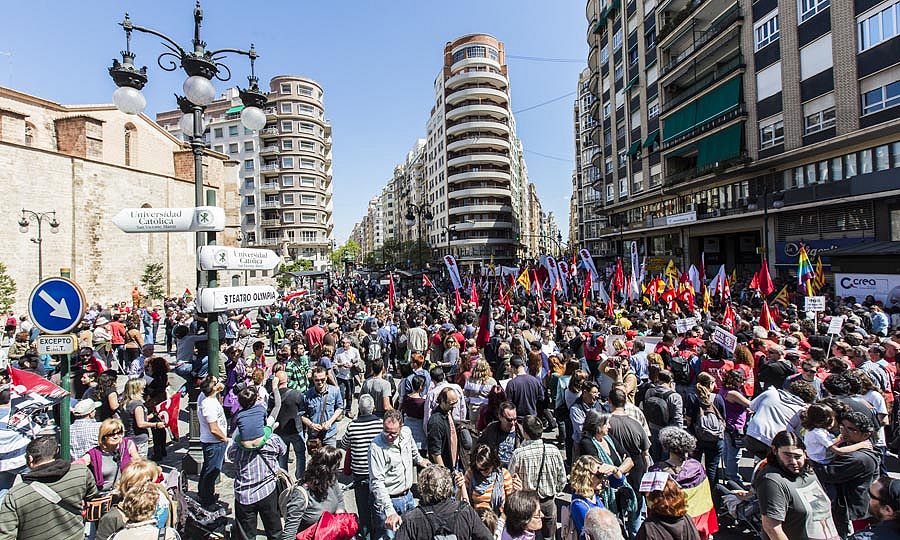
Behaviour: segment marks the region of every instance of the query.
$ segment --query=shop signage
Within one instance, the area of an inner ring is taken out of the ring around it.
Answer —
[[[193,231],[223,231],[225,224],[225,210],[218,207],[202,206],[194,208],[126,208],[120,211],[113,219],[113,223],[123,231],[127,233],[184,232]]]

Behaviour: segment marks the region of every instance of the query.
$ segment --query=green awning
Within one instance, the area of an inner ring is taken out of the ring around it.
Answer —
[[[741,122],[716,133],[699,140],[697,144],[698,154],[696,166],[698,170],[702,170],[714,166],[718,163],[722,163],[740,156],[744,132],[744,124]]]
[[[659,130],[655,130],[649,134],[643,145],[645,148],[649,148],[653,146],[658,140],[659,136]]]
[[[632,142],[628,150],[627,154],[630,158],[631,157],[635,156],[638,152],[641,144],[641,140],[637,139],[636,141]]]
[[[639,80],[639,76],[635,76],[634,78],[630,80],[623,90],[625,92],[626,92],[636,84]]]
[[[608,14],[611,13],[619,8],[621,4],[620,0],[613,0],[609,6],[609,9]]]
[[[226,111],[226,114],[235,114],[239,113],[244,109],[244,105],[238,105],[230,108]]]
[[[592,28],[591,32],[594,34],[600,34],[605,27],[606,22],[605,18],[600,18],[602,19],[597,20],[593,27]]]
[[[609,14],[609,7],[607,6],[602,10],[599,16],[598,21],[598,25],[604,25]]]
[[[742,99],[742,86],[740,75],[728,81],[700,97],[693,99],[663,120],[663,140],[668,141],[692,129],[697,126],[738,107]]]

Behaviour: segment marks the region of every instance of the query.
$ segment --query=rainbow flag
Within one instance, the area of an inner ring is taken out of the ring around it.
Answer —
[[[801,287],[805,285],[808,296],[813,296],[812,283],[815,278],[815,271],[810,261],[804,245],[801,244],[798,262],[798,283]]]
[[[707,538],[718,532],[718,522],[712,499],[710,485],[704,469],[700,462],[692,459],[685,462],[681,470],[676,475],[670,470],[662,468],[651,467],[651,471],[661,470],[669,472],[670,476],[681,488],[685,494],[687,502],[687,515],[690,516],[700,534],[700,538]]]

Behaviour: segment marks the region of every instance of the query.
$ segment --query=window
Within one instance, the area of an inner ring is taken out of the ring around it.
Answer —
[[[300,147],[302,150],[306,150],[313,151],[315,150],[315,143],[314,143],[310,141],[301,140],[300,143]]]
[[[291,94],[291,84],[289,83],[281,83],[280,88],[280,93],[283,94]]]
[[[248,152],[252,152],[254,149],[254,145],[253,141],[246,141],[244,144],[244,151]]]
[[[294,203],[294,194],[288,193],[286,193],[282,195],[282,203],[285,205],[293,205]]]
[[[293,187],[294,185],[294,176],[292,175],[283,175],[282,178],[282,186],[285,187]]]
[[[249,171],[255,170],[254,169],[254,161],[253,159],[249,159],[244,161],[244,170]]]
[[[622,31],[620,27],[613,35],[613,47],[614,51],[618,51],[622,45]]]
[[[298,110],[301,114],[314,115],[315,110],[313,106],[312,105],[304,104],[299,104],[298,106]]]
[[[782,91],[781,63],[780,61],[762,70],[757,72],[756,76],[757,88],[757,100],[760,101]]]
[[[864,174],[871,173],[873,164],[872,159],[872,150],[870,149],[859,152],[860,168],[860,174]]]
[[[294,167],[294,161],[293,157],[283,157],[281,161],[282,161],[282,168],[285,168],[290,169]]]
[[[281,124],[281,133],[292,133],[293,131],[293,122],[289,121],[282,121]]]
[[[255,214],[252,213],[245,215],[246,223],[251,225],[256,223],[255,218]]]
[[[900,168],[900,142],[895,142],[891,144],[892,164],[892,168]]]
[[[620,168],[626,167],[627,163],[627,154],[625,150],[622,150],[618,152],[618,163]]]
[[[315,205],[316,203],[316,197],[313,195],[312,195],[305,194],[301,195],[301,204],[306,205]]]
[[[862,99],[863,115],[868,114],[900,104],[900,80],[864,93]]]
[[[648,119],[656,118],[660,113],[658,100],[653,100],[648,106]]]
[[[776,8],[770,15],[763,18],[760,22],[756,23],[754,27],[755,48],[756,52],[780,38],[778,12]]]
[[[831,177],[833,181],[838,181],[843,179],[843,161],[841,157],[831,158]]]
[[[885,145],[874,148],[875,158],[875,170],[880,171],[888,169],[889,167],[888,145]]]
[[[862,52],[894,37],[900,32],[900,4],[894,4],[873,13],[871,12],[858,19],[859,52]]]
[[[805,121],[805,134],[810,134],[835,126],[835,110],[834,107],[806,116]]]
[[[608,61],[609,57],[609,48],[608,43],[605,43],[602,47],[600,51],[600,64],[604,64]]]
[[[606,185],[606,200],[611,202],[614,198],[614,187],[612,183],[611,182]]]
[[[312,133],[314,131],[314,127],[313,124],[307,123],[300,123],[299,126],[300,131]]]
[[[603,105],[603,117],[604,119],[609,117],[611,113],[611,105],[609,101],[605,101]]]
[[[293,148],[293,139],[282,139],[281,144],[282,142],[282,149],[287,150],[292,150]]]
[[[315,161],[313,160],[305,159],[301,159],[300,163],[300,167],[303,168],[315,169]]]
[[[282,219],[283,223],[294,223],[295,221],[295,216],[294,212],[284,212],[282,215]]]
[[[292,104],[289,102],[281,102],[279,106],[280,106],[280,112],[283,114],[291,114],[292,112]]]
[[[246,206],[250,207],[255,206],[255,197],[252,195],[250,195],[245,197],[245,206]]]
[[[619,184],[620,197],[629,195],[628,194],[628,182],[627,178],[622,178],[624,179],[620,179]]]
[[[844,178],[849,179],[857,175],[857,157],[855,153],[853,154],[849,154],[844,156]]]
[[[623,139],[625,135],[625,126],[624,121],[623,121],[618,124],[617,123],[616,134],[616,138],[619,139]]]
[[[245,189],[253,189],[255,186],[255,179],[252,177],[246,177],[244,180],[244,185]]]
[[[311,223],[315,223],[316,221],[316,214],[314,213],[302,213],[301,216],[301,220],[302,222]]]
[[[805,46],[800,49],[800,74],[801,80],[805,80],[815,75],[833,67],[833,42],[832,33],[828,32],[820,38]]]
[[[223,128],[215,128],[214,131],[214,138],[222,138],[224,135]]]
[[[300,177],[300,185],[303,187],[315,187],[316,185],[316,179],[312,177]]]
[[[125,125],[124,140],[124,162],[125,166],[132,166],[133,156],[135,146],[135,139],[136,127],[129,122]],[[33,142],[34,125],[26,124],[26,144],[30,146]],[[29,134],[31,134],[31,139],[29,139]]]
[[[829,7],[830,3],[830,0],[799,0],[799,19],[801,23],[808,20],[818,13]]]
[[[229,136],[237,136],[239,132],[238,131],[238,126],[229,126]]]
[[[782,119],[765,125],[761,121],[759,130],[760,142],[760,148],[768,148],[784,142],[784,123]]]
[[[632,66],[636,65],[639,59],[638,49],[636,45],[629,50],[629,65]]]
[[[229,151],[228,149],[229,154],[237,154],[239,151],[239,145],[236,143],[232,143],[230,144],[229,145]]]
[[[219,153],[224,153],[224,146],[222,145],[215,145],[213,148],[213,150]]]
[[[313,96],[313,88],[307,86],[301,85],[299,86],[298,87],[298,94],[302,96],[306,96],[310,97]]]
[[[605,159],[605,171],[607,174],[612,173],[613,169],[613,163],[612,158],[609,157]]]
[[[624,69],[622,64],[620,63],[615,66],[614,73],[614,80],[617,82],[621,80],[623,78],[624,74]]]

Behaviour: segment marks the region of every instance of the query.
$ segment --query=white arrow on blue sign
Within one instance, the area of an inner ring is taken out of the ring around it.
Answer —
[[[33,290],[29,298],[28,309],[32,322],[43,332],[49,334],[65,334],[79,325],[85,311],[86,303],[83,292],[77,284],[67,279],[54,277],[41,281]]]

